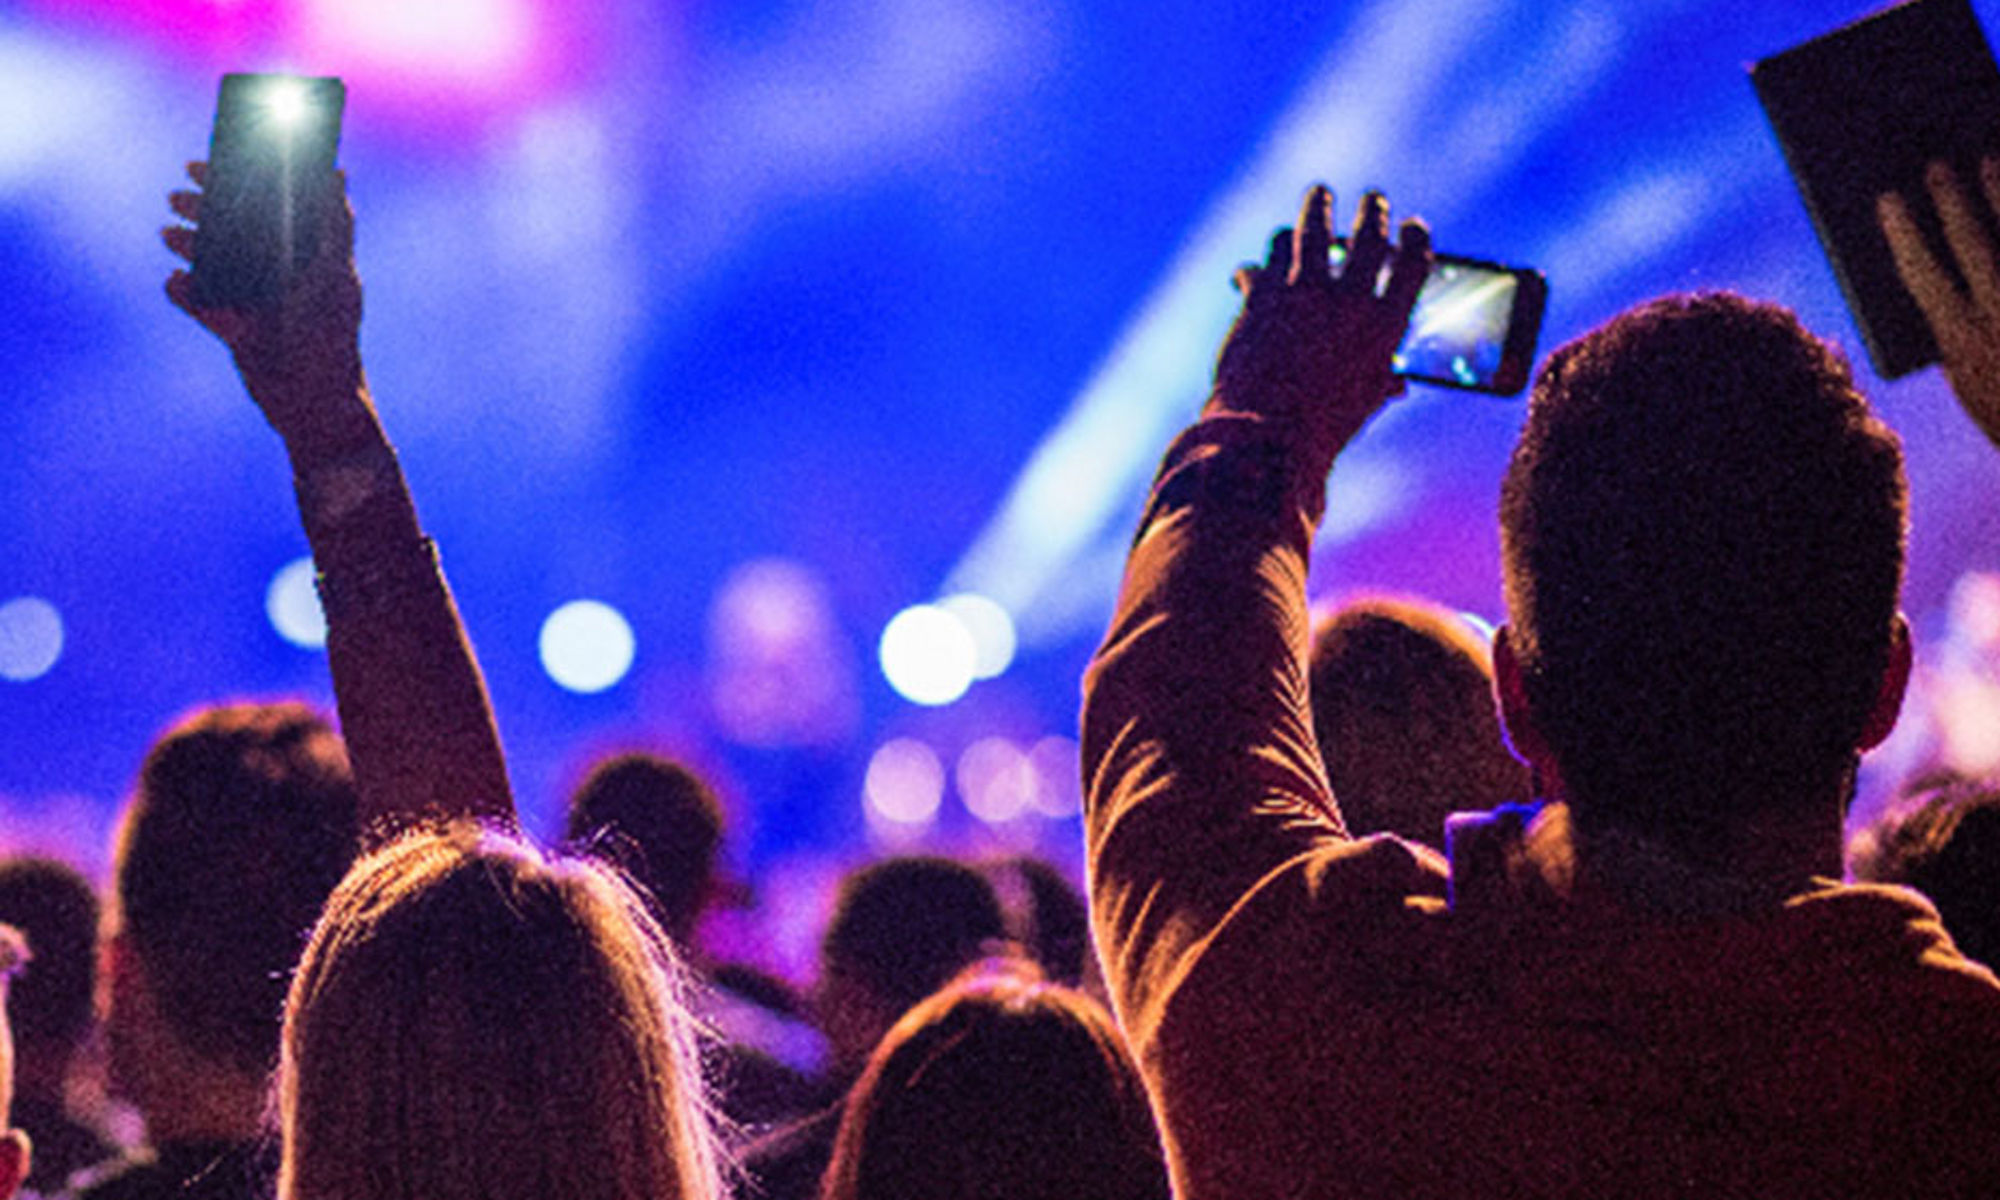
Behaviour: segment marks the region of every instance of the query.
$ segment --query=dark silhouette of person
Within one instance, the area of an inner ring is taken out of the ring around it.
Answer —
[[[33,1166],[25,1185],[36,1193],[53,1194],[76,1172],[111,1159],[118,1151],[102,1130],[70,1108],[69,1088],[80,1058],[93,1035],[100,905],[91,883],[67,863],[35,854],[0,859],[0,922],[15,927],[28,939],[32,959],[13,982],[6,1001],[15,1044],[14,1123],[28,1134],[34,1146]]]
[[[1160,1114],[1177,1195],[1831,1197],[1992,1195],[2000,1185],[2000,982],[1952,948],[1929,906],[1911,892],[1840,884],[1842,823],[1859,757],[1892,728],[1910,667],[1908,629],[1898,612],[1907,501],[1899,445],[1855,388],[1847,365],[1784,310],[1725,294],[1668,297],[1625,312],[1556,351],[1540,371],[1501,496],[1500,527],[1508,622],[1494,638],[1496,689],[1512,747],[1535,769],[1544,802],[1453,821],[1444,857],[1400,838],[1352,838],[1318,760],[1306,691],[1306,568],[1333,461],[1398,388],[1389,363],[1430,260],[1427,230],[1408,222],[1392,244],[1385,200],[1364,197],[1344,270],[1332,272],[1330,193],[1314,188],[1299,222],[1238,278],[1246,296],[1202,417],[1169,448],[1135,540],[1113,623],[1086,677],[1082,749],[1093,926],[1117,1012]]]

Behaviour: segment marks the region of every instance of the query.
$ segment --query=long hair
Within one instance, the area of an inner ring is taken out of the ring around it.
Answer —
[[[952,984],[910,1010],[881,1042],[849,1097],[825,1180],[824,1200],[886,1200],[930,1196],[975,1200],[1168,1200],[1169,1187],[1156,1127],[1135,1067],[1107,1011],[1080,991],[1043,983],[1031,963],[1007,961],[976,964]]]
[[[719,1192],[693,1037],[670,944],[635,893],[610,870],[588,861],[550,857],[510,833],[463,823],[406,835],[359,862],[334,893],[307,946],[286,1005],[279,1097],[284,1142],[279,1195],[288,1200],[710,1200]]]

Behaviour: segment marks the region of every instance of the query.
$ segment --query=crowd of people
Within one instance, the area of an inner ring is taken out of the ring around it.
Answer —
[[[106,897],[58,861],[0,861],[1,1112],[0,1195],[207,1200],[808,1200],[1508,1196],[2000,1196],[2000,979],[2000,785],[1931,774],[1850,848],[1842,836],[1859,758],[1894,726],[1913,655],[1899,603],[1907,519],[1901,448],[1836,354],[1781,307],[1719,292],[1641,304],[1555,351],[1541,369],[1498,507],[1507,621],[1488,643],[1422,599],[1363,596],[1313,626],[1306,570],[1336,459],[1400,388],[1390,363],[1430,263],[1428,229],[1365,195],[1337,270],[1332,195],[1322,187],[1237,282],[1244,298],[1203,413],[1166,451],[1082,705],[1088,902],[1045,862],[890,858],[851,874],[827,923],[814,992],[706,956],[697,933],[726,830],[713,791],[687,767],[643,754],[604,760],[573,796],[561,845],[523,834],[480,668],[369,391],[358,347],[361,301],[343,180],[329,176],[319,252],[267,307],[205,309],[177,270],[168,295],[220,339],[289,455],[327,619],[339,725],[297,702],[214,704],[177,721],[139,764]],[[1939,165],[1922,197],[1884,197],[1880,224],[1973,424],[2000,448],[2000,266],[1978,210],[2000,214],[2000,159],[1967,186]],[[195,163],[165,241],[190,256],[204,170]],[[759,1032],[780,1024],[815,1028],[825,1061],[797,1062]],[[113,1123],[84,1080],[100,1073],[138,1122]],[[1927,242],[1910,204],[1934,206],[1946,238]]]

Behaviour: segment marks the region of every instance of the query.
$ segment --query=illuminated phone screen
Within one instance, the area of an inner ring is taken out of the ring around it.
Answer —
[[[1435,265],[1419,296],[1406,336],[1392,360],[1398,374],[1452,380],[1469,387],[1490,384],[1500,370],[1519,284],[1512,273],[1441,261]]]
[[[1527,359],[1531,359],[1545,293],[1536,274],[1473,260],[1440,255],[1436,258],[1412,313],[1409,328],[1392,361],[1395,372],[1405,377],[1498,394],[1514,394],[1524,385]],[[1331,252],[1336,269],[1346,260],[1346,245],[1337,242]],[[1521,293],[1525,278],[1537,288],[1524,305]],[[1386,283],[1387,267],[1379,284]]]

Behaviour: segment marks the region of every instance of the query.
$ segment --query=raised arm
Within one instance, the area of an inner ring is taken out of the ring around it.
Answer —
[[[1904,197],[1891,192],[1878,199],[1878,216],[1902,279],[1930,324],[1943,357],[1946,375],[1963,409],[1996,446],[2000,446],[2000,261],[1975,211],[1975,204],[1947,163],[1937,162],[1927,170],[1927,188],[1938,211],[1952,257],[1965,287],[1956,284],[1920,233]],[[1989,156],[1980,163],[1980,190],[1986,208],[2000,219],[2000,158]]]
[[[1201,418],[1168,450],[1130,558],[1113,623],[1085,678],[1083,748],[1093,925],[1115,1001],[1143,1060],[1171,992],[1216,927],[1259,881],[1299,854],[1340,851],[1347,842],[1313,742],[1304,669],[1309,631],[1305,585],[1308,556],[1333,458],[1397,389],[1390,362],[1429,264],[1429,234],[1419,223],[1404,224],[1399,253],[1389,245],[1387,202],[1372,194],[1361,205],[1348,266],[1339,277],[1330,271],[1331,194],[1315,187],[1296,230],[1279,231],[1265,264],[1238,273],[1245,304],[1220,353],[1213,392]],[[1380,296],[1374,282],[1394,254],[1389,283]]]
[[[368,391],[357,344],[362,294],[353,261],[353,215],[341,176],[332,176],[319,252],[270,307],[256,310],[204,308],[194,304],[187,270],[175,270],[165,285],[170,298],[228,346],[248,392],[282,439],[290,458],[301,517],[312,550],[329,631],[328,651],[343,732],[352,761],[365,819],[383,829],[427,817],[474,815],[512,821],[514,806],[485,685],[430,542],[422,530],[401,469]],[[173,211],[190,223],[200,221],[201,193],[180,190],[169,197]],[[167,246],[185,260],[192,257],[193,229],[179,224],[162,230]],[[200,186],[206,168],[195,162],[188,174]]]

